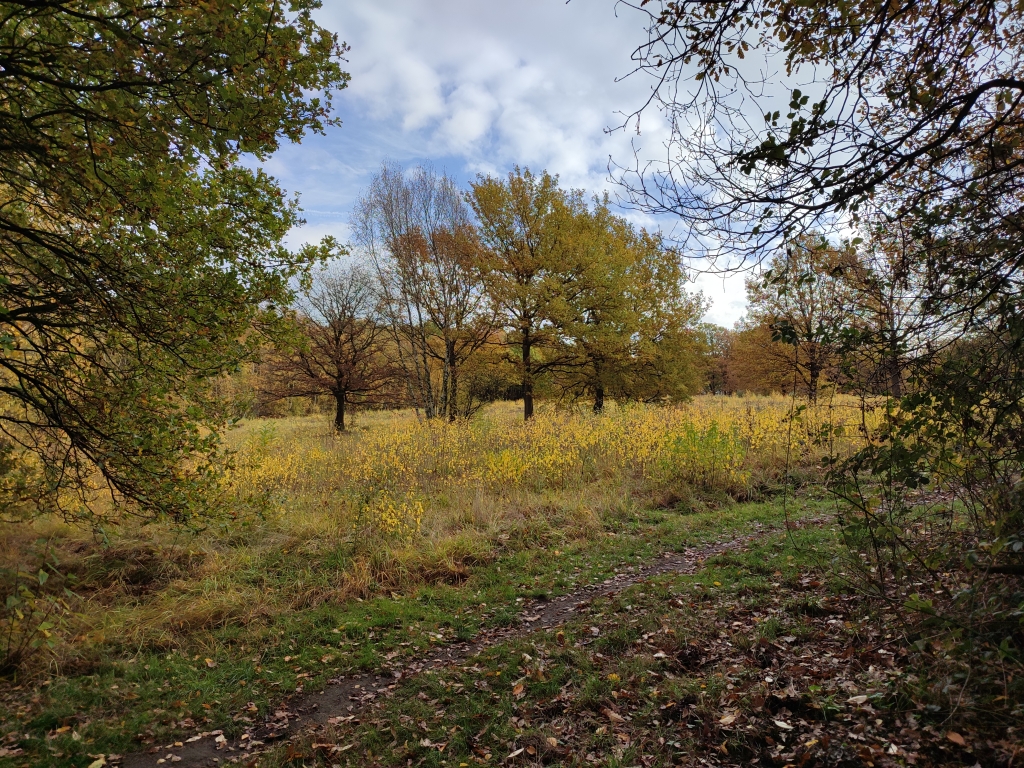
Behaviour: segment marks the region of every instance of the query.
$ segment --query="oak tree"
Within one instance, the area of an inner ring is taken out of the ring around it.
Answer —
[[[0,11],[0,424],[5,465],[2,508],[8,513],[56,509],[73,518],[86,517],[101,494],[118,509],[183,519],[208,509],[219,465],[218,433],[225,415],[210,393],[210,384],[248,358],[259,344],[257,330],[272,328],[290,296],[289,280],[303,271],[313,254],[286,250],[281,239],[298,220],[298,211],[272,179],[244,158],[264,159],[281,144],[330,125],[331,92],[348,82],[338,63],[345,47],[314,21],[315,0],[296,0],[288,7],[269,1],[182,2],[13,0]]]
[[[554,371],[558,389],[571,397],[591,396],[595,413],[603,411],[606,395],[620,401],[679,401],[697,392],[704,377],[696,325],[705,308],[700,296],[689,296],[683,288],[686,277],[676,253],[665,246],[661,237],[634,226],[621,217],[612,214],[605,200],[589,211],[576,212],[576,232],[573,245],[579,267],[566,293],[558,329],[561,345]]]
[[[747,279],[749,319],[772,330],[773,342],[762,351],[765,356],[775,358],[773,368],[787,371],[790,378],[800,381],[802,391],[812,402],[816,401],[823,378],[834,377],[839,368],[844,338],[843,333],[853,313],[852,291],[848,278],[857,263],[852,249],[834,246],[823,240],[805,236],[789,244],[784,254],[776,254],[769,263],[769,270],[757,279]]]
[[[484,249],[479,268],[485,292],[505,331],[504,342],[513,352],[524,408],[524,419],[533,417],[535,388],[539,378],[567,362],[560,332],[573,318],[572,298],[587,289],[588,274],[592,276],[594,253],[587,238],[594,234],[586,225],[587,207],[582,192],[561,190],[557,178],[545,172],[537,176],[527,169],[517,167],[504,178],[480,176],[471,185],[469,200],[475,212]]]

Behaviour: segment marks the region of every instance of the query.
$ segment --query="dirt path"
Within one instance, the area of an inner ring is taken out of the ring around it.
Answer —
[[[613,595],[641,581],[667,573],[692,573],[698,570],[706,559],[739,548],[773,530],[755,523],[755,533],[727,541],[687,549],[680,553],[667,553],[645,565],[627,567],[601,583],[583,586],[565,595],[548,600],[524,603],[518,626],[481,631],[471,642],[451,644],[437,649],[431,654],[371,673],[339,677],[330,681],[323,691],[296,694],[285,700],[261,723],[253,723],[238,739],[229,740],[218,730],[198,734],[185,741],[151,748],[148,752],[125,756],[120,764],[124,768],[208,768],[226,763],[249,762],[263,750],[309,726],[326,724],[352,718],[379,697],[385,695],[403,679],[449,665],[460,664],[489,647],[543,629],[549,629],[566,623],[579,608],[598,595]]]

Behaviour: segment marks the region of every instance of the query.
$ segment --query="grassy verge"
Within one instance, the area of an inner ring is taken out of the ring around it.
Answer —
[[[755,541],[746,551],[718,556],[697,574],[654,577],[615,596],[594,598],[583,615],[564,627],[491,648],[459,667],[425,674],[401,684],[368,712],[282,745],[258,761],[260,766],[308,765],[393,766],[552,765],[577,766],[762,765],[785,766],[1010,765],[1021,748],[1022,682],[1007,679],[1003,690],[989,690],[984,700],[964,698],[964,680],[946,676],[952,666],[941,645],[913,644],[891,617],[872,611],[859,595],[849,592],[841,570],[828,575],[825,567],[839,550],[836,527],[827,521]],[[673,534],[682,540],[709,521],[685,517]],[[761,508],[777,520],[778,506]],[[722,522],[731,528],[741,521],[734,517]]]
[[[747,530],[750,522],[779,523],[783,512],[778,504],[746,504],[688,516],[672,510],[619,509],[604,516],[600,531],[582,539],[545,521],[495,532],[487,558],[469,565],[461,583],[424,584],[406,592],[364,600],[322,601],[267,617],[264,621],[223,622],[222,626],[184,634],[171,651],[104,638],[101,655],[61,674],[25,681],[6,690],[0,701],[5,764],[87,766],[99,755],[117,754],[200,730],[223,727],[229,733],[263,714],[274,701],[297,689],[314,689],[338,673],[375,668],[385,655],[414,656],[435,644],[472,636],[482,627],[510,624],[517,615],[517,598],[560,593],[603,579],[617,567],[650,558],[658,552]],[[311,564],[304,554],[281,550],[272,564],[264,561],[249,574],[255,592],[291,589],[325,563]],[[246,584],[246,574],[233,574],[233,588]],[[219,584],[204,585],[215,600]]]

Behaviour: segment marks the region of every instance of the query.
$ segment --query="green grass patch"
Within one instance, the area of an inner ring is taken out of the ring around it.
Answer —
[[[601,582],[617,569],[647,561],[659,553],[750,532],[752,523],[777,526],[784,518],[779,503],[737,505],[698,514],[638,509],[606,519],[600,534],[587,538],[550,537],[544,546],[522,535],[498,535],[492,560],[474,565],[461,583],[422,585],[408,591],[366,599],[312,600],[289,611],[254,615],[241,585],[263,596],[285,589],[294,594],[296,583],[325,586],[347,560],[335,549],[319,560],[287,544],[253,561],[251,566],[197,585],[180,576],[163,587],[158,601],[172,611],[176,594],[206,590],[222,618],[190,631],[186,623],[196,616],[182,616],[183,628],[168,649],[148,638],[137,644],[112,636],[99,640],[70,667],[10,686],[0,699],[0,724],[10,750],[22,750],[2,760],[12,765],[88,766],[94,754],[120,754],[201,730],[223,728],[227,734],[238,733],[247,724],[236,715],[258,720],[274,702],[299,688],[317,691],[331,676],[378,667],[387,653],[410,659],[439,644],[471,638],[482,628],[511,625],[518,615],[518,599],[560,595],[582,584]],[[514,643],[481,661],[483,672],[447,685],[425,677],[403,696],[417,710],[400,714],[424,719],[422,692],[429,701],[452,693],[458,683],[466,689],[453,706],[459,731],[447,738],[429,729],[425,738],[452,741],[444,759],[455,753],[479,756],[470,737],[482,728],[481,719],[511,696],[503,682],[524,676],[522,659],[530,644]],[[650,626],[632,623],[637,607],[621,601],[664,601],[669,593],[648,587],[643,597],[632,590],[612,604],[596,600],[591,610],[619,616],[585,647],[611,658],[632,647]],[[563,684],[589,679],[592,699],[608,698],[607,673],[589,675],[565,663],[526,681],[533,697],[555,697]],[[763,588],[764,577],[754,575],[750,565],[709,564],[696,593],[717,589],[708,582],[719,581],[728,589]],[[496,722],[487,732],[496,745],[514,739],[517,726]],[[420,728],[416,725],[378,739],[405,744]],[[559,657],[584,662],[578,650],[558,648]],[[819,513],[820,503],[802,503],[797,515]],[[368,741],[364,749],[376,755],[386,744]],[[240,605],[224,605],[226,591],[244,602]],[[622,670],[623,679],[634,679],[640,671]],[[797,565],[783,560],[779,567],[795,572]],[[415,746],[413,753],[430,756],[430,749]],[[449,731],[454,723],[442,717]]]

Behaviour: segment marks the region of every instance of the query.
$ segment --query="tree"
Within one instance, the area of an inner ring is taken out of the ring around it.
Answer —
[[[243,153],[261,160],[281,144],[330,125],[330,92],[348,82],[338,63],[345,47],[313,21],[314,0],[296,0],[288,10],[273,2],[174,3],[19,2],[6,3],[0,21],[0,363],[0,423],[6,456],[19,458],[2,483],[12,494],[5,511],[57,509],[75,520],[89,514],[97,479],[116,508],[182,519],[208,508],[219,461],[217,434],[225,415],[210,393],[210,383],[246,360],[260,343],[253,329],[273,329],[290,294],[288,282],[323,252],[291,253],[280,243],[299,218],[272,178],[241,161]],[[26,505],[18,475],[34,476]]]
[[[460,385],[460,372],[467,359],[487,342],[493,329],[493,316],[482,297],[478,271],[480,245],[460,191],[452,178],[421,166],[408,177],[399,165],[385,163],[357,205],[353,220],[355,238],[374,266],[383,300],[382,305],[392,333],[399,364],[405,372],[411,402],[430,418],[439,417],[451,420],[467,414],[468,402]]]
[[[630,236],[634,234],[626,222],[612,214],[605,200],[590,211],[585,208],[568,212],[561,226],[567,231],[559,259],[564,269],[572,260],[577,266],[571,282],[561,282],[560,291],[549,296],[553,306],[545,309],[554,339],[549,357],[556,386],[563,396],[574,398],[592,397],[594,413],[603,411],[606,395],[621,388],[624,367],[634,348],[633,338],[639,331],[640,311],[635,311],[634,302],[638,287],[630,284],[634,277],[636,252],[631,248]],[[576,258],[567,257],[570,249]]]
[[[743,317],[729,334],[724,356],[724,368],[726,391],[766,395],[778,392],[792,392],[796,389],[793,372],[794,348],[774,339],[772,330],[768,325],[754,323]]]
[[[711,394],[724,394],[731,391],[727,378],[727,354],[732,336],[732,332],[725,328],[712,323],[703,322],[697,325],[696,333],[702,353],[702,360],[704,369],[705,391]]]
[[[760,280],[748,279],[747,286],[750,320],[772,330],[773,340],[786,342],[782,345],[772,344],[764,348],[764,354],[775,358],[773,368],[801,381],[802,388],[812,402],[816,401],[822,378],[837,372],[843,345],[843,332],[852,313],[851,292],[847,276],[855,267],[855,255],[850,249],[833,247],[827,242],[804,237],[788,245],[785,254],[777,254],[770,262],[769,269]]]
[[[946,326],[944,318],[930,318],[924,313],[921,300],[926,291],[921,266],[913,256],[920,245],[915,243],[910,228],[898,221],[871,228],[865,243],[858,251],[856,264],[847,276],[852,306],[846,356],[847,375],[855,390],[901,398],[906,390],[906,381],[916,360],[927,358],[929,346],[940,345]]]
[[[490,176],[480,176],[471,184],[470,201],[479,223],[480,236],[485,248],[480,264],[482,280],[488,299],[506,330],[505,343],[517,352],[515,359],[524,405],[524,419],[530,419],[534,412],[534,392],[537,379],[563,361],[559,356],[559,330],[571,313],[568,304],[568,291],[581,287],[578,279],[586,268],[580,223],[587,209],[581,193],[569,193],[559,188],[557,178],[545,172],[539,176],[517,166],[504,180]]]
[[[649,209],[676,213],[718,245],[723,234],[747,255],[769,254],[780,240],[834,220],[837,214],[855,215],[882,207],[895,219],[928,211],[952,213],[951,200],[965,198],[993,210],[996,199],[1008,200],[1020,190],[1021,134],[1024,129],[1024,80],[1018,74],[1024,49],[1024,28],[1017,7],[999,0],[917,0],[899,5],[873,0],[842,4],[808,4],[791,0],[644,2],[634,5],[649,19],[649,40],[634,51],[639,70],[655,78],[652,100],[669,115],[673,132],[666,162],[638,168],[624,178],[638,203]],[[758,68],[757,56],[782,75],[768,81],[752,75]]]
[[[944,571],[960,571],[964,598],[934,619],[974,637],[966,648],[986,647],[976,636],[1013,647],[1011,614],[1020,604],[1007,584],[991,583],[991,574],[1024,572],[1024,508],[1020,478],[1024,475],[1024,163],[1024,25],[1018,5],[997,0],[819,3],[779,0],[650,2],[639,3],[650,22],[648,42],[637,50],[638,66],[658,78],[654,101],[669,112],[673,133],[667,162],[653,169],[640,167],[626,180],[635,201],[649,210],[677,212],[704,244],[756,260],[811,229],[839,225],[861,229],[861,235],[899,232],[897,269],[876,271],[866,284],[874,336],[887,343],[888,391],[899,396],[868,446],[831,469],[831,486],[845,501],[852,541],[863,543],[864,576],[877,594],[901,609],[898,585],[922,583]],[[952,500],[926,512],[914,491],[934,481]],[[782,77],[765,82],[745,60],[756,49]],[[897,317],[906,306],[912,309],[909,326]]]
[[[560,390],[571,397],[591,396],[595,413],[603,411],[606,395],[621,400],[683,400],[699,389],[703,378],[695,326],[705,309],[701,298],[688,296],[682,287],[685,276],[675,252],[665,250],[661,237],[636,228],[610,211],[605,201],[591,210],[577,214],[579,230],[574,242],[575,249],[584,248],[579,269],[566,298],[564,317],[558,328],[561,348],[554,370]]]
[[[629,271],[626,294],[637,322],[635,330],[628,332],[633,347],[630,356],[622,362],[622,385],[614,394],[618,399],[651,402],[666,400],[676,402],[687,399],[700,390],[706,377],[705,365],[702,359],[705,350],[699,324],[709,306],[700,292],[689,294],[684,287],[687,277],[677,250],[667,247],[662,237],[642,230],[632,230],[630,250],[634,254]]]
[[[346,411],[357,405],[377,404],[390,401],[396,376],[387,359],[386,332],[379,309],[378,293],[372,274],[359,264],[324,271],[302,295],[296,320],[299,338],[294,348],[281,350],[270,358],[266,390],[271,398],[330,396],[335,400],[334,428],[344,432]]]

